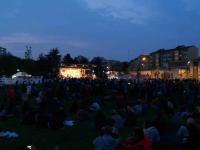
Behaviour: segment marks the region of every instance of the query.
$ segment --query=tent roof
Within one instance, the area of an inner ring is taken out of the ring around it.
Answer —
[[[17,72],[16,74],[12,75],[12,78],[21,77],[31,77],[31,75],[25,72]]]

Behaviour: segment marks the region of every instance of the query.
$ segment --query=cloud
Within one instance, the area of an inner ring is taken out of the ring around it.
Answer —
[[[80,0],[86,3],[88,8],[94,10],[98,10],[99,13],[103,15],[110,16],[117,19],[123,19],[128,20],[133,23],[139,24],[144,23],[149,20],[153,19],[157,15],[155,12],[154,3],[146,0]]]
[[[65,45],[68,45],[72,47],[79,48],[87,48],[89,45],[89,43],[84,41],[70,40],[66,40],[68,41],[64,41],[62,42],[67,44]]]
[[[8,36],[0,37],[0,44],[20,44],[29,43],[36,44],[47,43],[51,42],[49,39],[45,39],[40,37],[31,35],[32,34],[22,33],[16,33],[12,34]]]
[[[46,37],[42,36],[38,36],[26,33],[13,33],[13,34],[6,36],[0,37],[0,45],[18,44],[24,44],[22,45],[31,44],[40,44],[44,45],[49,44],[53,44],[57,46],[61,45],[65,45],[67,48],[67,46],[77,48],[87,48],[89,45],[90,44],[86,41],[74,39],[70,39],[66,37],[62,37],[50,36]]]

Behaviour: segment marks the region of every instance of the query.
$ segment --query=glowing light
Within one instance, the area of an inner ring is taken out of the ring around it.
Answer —
[[[77,65],[75,66],[62,67],[59,69],[59,73],[60,77],[65,78],[91,78],[95,79],[96,77],[94,73],[96,72],[94,70],[90,70],[90,68],[82,67],[83,66],[79,67]],[[91,74],[89,73],[90,71],[91,73]]]
[[[146,57],[142,57],[142,61],[146,61],[148,59]]]
[[[84,77],[84,73],[83,69],[79,68],[63,68],[61,69],[60,70],[60,75],[65,78],[80,78]]]

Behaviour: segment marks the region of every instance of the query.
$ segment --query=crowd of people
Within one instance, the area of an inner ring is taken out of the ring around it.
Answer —
[[[200,113],[200,84],[198,81],[188,80],[115,80],[98,79],[94,80],[90,79],[68,79],[64,80],[58,79],[46,81],[38,85],[30,84],[14,85],[0,88],[0,94],[1,98],[0,107],[0,120],[4,120],[13,117],[18,117],[22,124],[33,125],[39,128],[47,128],[56,130],[64,128],[63,122],[75,115],[77,124],[87,121],[91,123],[91,128],[99,132],[99,136],[91,142],[95,150],[114,150],[118,149],[127,150],[150,150],[154,149],[179,150],[195,150],[200,149],[199,117]],[[129,134],[126,139],[121,138],[121,132],[126,128],[130,129]],[[109,108],[107,111],[108,104],[109,102]]]

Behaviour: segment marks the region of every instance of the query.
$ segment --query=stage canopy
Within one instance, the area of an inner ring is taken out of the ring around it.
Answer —
[[[17,72],[16,74],[12,75],[12,79],[19,77],[27,77],[25,78],[30,77],[31,77],[33,76],[25,72]]]

